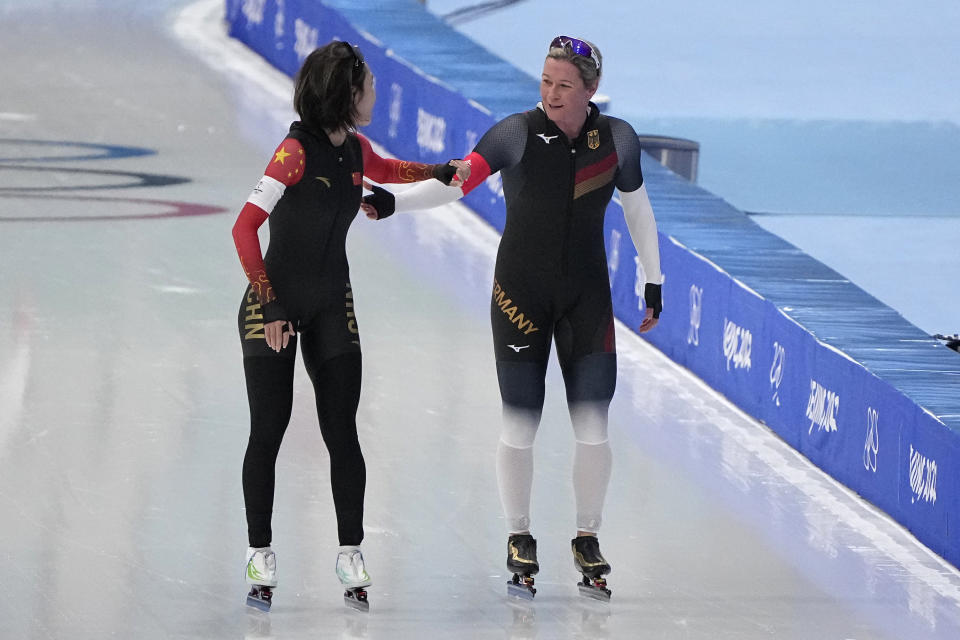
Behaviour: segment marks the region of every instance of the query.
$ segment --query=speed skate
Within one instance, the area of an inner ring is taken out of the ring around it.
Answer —
[[[578,584],[579,593],[586,597],[609,603],[612,592],[607,586],[607,581],[603,576],[611,572],[611,567],[600,552],[596,536],[579,536],[570,541],[576,569],[582,574],[582,579]]]
[[[369,605],[366,588],[372,583],[370,577],[366,571],[363,556],[358,546],[348,545],[341,546],[337,557],[336,572],[339,580],[345,588],[344,601],[347,606],[358,611],[369,612]]]
[[[536,540],[529,534],[511,534],[508,539],[507,568],[513,575],[511,580],[507,582],[507,590],[508,596],[532,600],[536,593],[533,576],[539,571],[537,556]]]
[[[268,547],[249,547],[247,553],[247,559],[245,571],[245,578],[247,583],[251,588],[246,600],[247,605],[269,613],[272,603],[272,589],[277,586],[276,567],[276,560],[274,552]]]
[[[267,586],[253,585],[250,592],[248,593],[246,601],[247,605],[266,612],[270,612],[272,601],[272,588]]]

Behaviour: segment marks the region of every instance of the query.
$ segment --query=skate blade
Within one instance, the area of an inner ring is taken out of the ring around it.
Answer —
[[[262,599],[252,595],[247,596],[246,604],[261,611],[269,612],[271,608],[271,602],[267,600]]]
[[[355,610],[362,612],[369,612],[369,604],[366,592],[362,589],[357,589],[355,590],[349,590],[344,593],[344,601],[347,606]]]
[[[610,602],[612,592],[608,589],[590,584],[586,584],[582,583],[578,583],[578,587],[580,594],[588,598],[603,602]]]
[[[536,589],[532,586],[528,586],[522,583],[516,584],[511,581],[506,583],[507,585],[507,592],[508,596],[522,599],[532,601],[536,593]]]

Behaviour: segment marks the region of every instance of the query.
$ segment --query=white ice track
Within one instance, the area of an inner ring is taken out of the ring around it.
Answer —
[[[620,383],[611,411],[614,471],[601,540],[613,567],[613,602],[606,607],[579,598],[568,546],[573,533],[572,441],[559,374],[551,367],[544,420],[537,442],[533,516],[542,564],[535,603],[516,607],[505,597],[505,542],[493,471],[500,409],[489,341],[488,296],[497,235],[460,205],[454,206],[376,223],[358,218],[349,242],[365,359],[360,428],[368,469],[365,553],[373,581],[368,616],[345,609],[333,571],[337,545],[325,454],[316,426],[309,383],[299,369],[294,415],[278,464],[275,540],[281,581],[269,616],[245,608],[242,563],[246,542],[239,474],[248,420],[234,319],[244,281],[228,236],[234,215],[113,223],[0,223],[0,253],[7,278],[0,280],[0,547],[15,597],[0,599],[3,638],[269,638],[851,638],[956,638],[960,633],[960,575],[892,521],[828,478],[775,436],[619,325]],[[12,118],[0,118],[0,139],[83,140],[154,147],[157,156],[98,162],[97,167],[195,176],[189,185],[145,189],[136,196],[198,201],[237,210],[290,119],[291,81],[223,34],[220,0],[175,7],[175,41],[165,37],[167,21],[132,10],[125,37],[143,49],[116,72],[97,63],[118,57],[97,18],[81,9],[44,14],[41,4],[0,47],[9,67]],[[29,70],[38,58],[54,80],[57,57],[38,44],[52,27],[71,43],[72,117],[47,109],[48,95]],[[1,216],[37,213],[38,201],[0,192]],[[79,215],[111,206],[76,198],[57,205]],[[119,114],[112,127],[102,128],[103,111],[111,105]],[[30,148],[5,142],[2,158]],[[0,166],[6,185],[25,178]],[[55,184],[78,179],[66,173]]]

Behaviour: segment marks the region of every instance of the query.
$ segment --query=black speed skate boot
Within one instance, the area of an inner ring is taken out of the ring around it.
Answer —
[[[508,595],[532,600],[536,592],[533,575],[539,572],[539,567],[537,559],[536,540],[529,534],[513,534],[508,537],[507,569],[513,573],[512,579],[507,583],[508,589]]]
[[[588,597],[603,601],[609,601],[612,592],[607,588],[607,583],[603,576],[611,572],[611,568],[599,550],[599,544],[596,536],[578,536],[571,541],[575,567],[583,576],[582,580],[578,585],[580,593]]]

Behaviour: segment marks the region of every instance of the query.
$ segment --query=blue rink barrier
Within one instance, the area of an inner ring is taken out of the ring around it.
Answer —
[[[721,199],[679,177],[646,156],[643,161],[645,179],[658,222],[664,286],[664,313],[657,328],[643,337],[769,427],[818,466],[892,516],[932,550],[960,568],[960,358],[842,276],[760,227]],[[352,2],[345,0],[225,0],[229,32],[292,77],[308,52],[334,38],[359,44],[379,80],[373,123],[363,132],[399,157],[433,163],[464,156],[491,125],[508,114],[531,108],[538,100],[537,82],[458,33],[411,0]],[[604,223],[615,314],[629,327],[638,327],[643,316],[642,277],[618,201],[613,202]],[[497,229],[503,230],[505,211],[499,176],[493,176],[466,197],[464,202]]]

